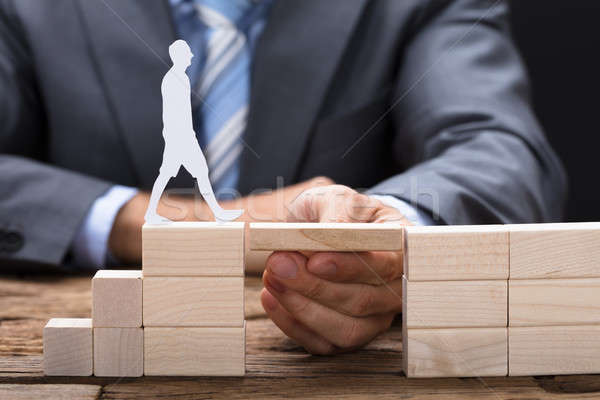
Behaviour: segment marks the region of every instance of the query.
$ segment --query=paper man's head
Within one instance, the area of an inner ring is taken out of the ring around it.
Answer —
[[[193,58],[193,54],[186,41],[180,39],[172,43],[169,47],[169,54],[171,59],[175,65],[188,67],[191,63],[191,59]]]

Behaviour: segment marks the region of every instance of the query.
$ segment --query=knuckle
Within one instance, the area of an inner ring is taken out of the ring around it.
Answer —
[[[288,310],[293,314],[296,315],[300,315],[304,314],[307,310],[310,304],[311,300],[307,299],[302,299],[302,300],[296,303],[290,307],[292,309]]]
[[[372,310],[374,302],[374,298],[372,293],[368,289],[365,285],[365,289],[361,289],[357,296],[353,306],[351,310],[352,315],[360,317],[369,315]]]
[[[348,197],[347,204],[347,212],[351,218],[357,221],[364,222],[371,221],[374,214],[377,210],[377,204],[369,196],[355,192]]]
[[[360,193],[356,192],[353,196],[354,200],[355,203],[360,206],[367,206],[373,204],[373,202],[371,198],[367,195]]]
[[[340,347],[344,348],[348,348],[357,346],[361,344],[362,340],[362,326],[358,320],[353,319],[348,328],[344,332],[341,338],[339,343]]]
[[[334,181],[328,177],[324,176],[316,176],[311,180],[311,184],[315,186],[326,186],[333,185]]]
[[[319,279],[314,279],[313,283],[307,288],[305,293],[307,297],[312,298],[318,298],[322,297],[324,290],[324,282]]]
[[[339,184],[335,184],[337,185],[333,185],[332,187],[336,192],[341,193],[355,193],[355,190],[347,186]]]
[[[393,253],[386,257],[383,266],[382,277],[384,281],[389,282],[394,280],[398,278],[402,273],[402,264],[400,260],[398,254]]]
[[[307,189],[301,193],[289,203],[286,207],[288,212],[294,221],[309,221],[313,220],[316,212],[315,209],[317,206],[316,200],[318,200],[318,194],[311,189]]]

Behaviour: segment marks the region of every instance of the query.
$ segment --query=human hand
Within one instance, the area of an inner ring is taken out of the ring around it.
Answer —
[[[268,315],[283,332],[313,354],[329,354],[351,350],[362,346],[390,327],[395,315],[401,311],[402,303],[401,297],[402,252],[319,252],[313,253],[287,252],[275,252],[268,258],[263,278],[264,288],[261,294],[261,301]],[[400,212],[376,200],[344,186],[332,185],[307,190],[292,203],[288,220],[298,222],[392,222],[409,223]]]

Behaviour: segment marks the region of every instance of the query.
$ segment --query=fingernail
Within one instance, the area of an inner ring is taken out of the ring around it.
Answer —
[[[276,261],[270,267],[271,271],[277,276],[284,279],[288,279],[295,278],[297,273],[297,266],[295,262],[289,257],[278,257]]]
[[[272,311],[276,309],[278,305],[278,303],[274,296],[268,291],[265,291],[265,292],[262,297],[264,307],[270,311]]]
[[[319,276],[326,277],[331,277],[335,276],[337,270],[337,266],[333,263],[318,263],[314,265],[310,264],[306,268],[312,273]]]
[[[286,289],[284,285],[273,278],[267,278],[266,281],[267,289],[272,289],[277,292],[280,293],[284,293]]]

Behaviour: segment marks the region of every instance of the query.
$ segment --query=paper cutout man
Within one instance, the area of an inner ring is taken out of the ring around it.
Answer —
[[[225,210],[221,208],[216,199],[209,178],[209,172],[206,160],[199,145],[193,128],[191,104],[191,87],[189,79],[185,72],[190,65],[193,54],[185,40],[177,40],[169,46],[169,54],[174,64],[165,75],[162,82],[161,89],[163,104],[163,135],[165,142],[162,165],[158,176],[154,184],[147,211],[145,215],[145,221],[150,224],[169,223],[168,219],[157,214],[157,207],[161,196],[170,178],[176,176],[182,165],[197,181],[200,192],[213,213],[216,220],[221,222],[234,220],[243,214],[243,210]]]

